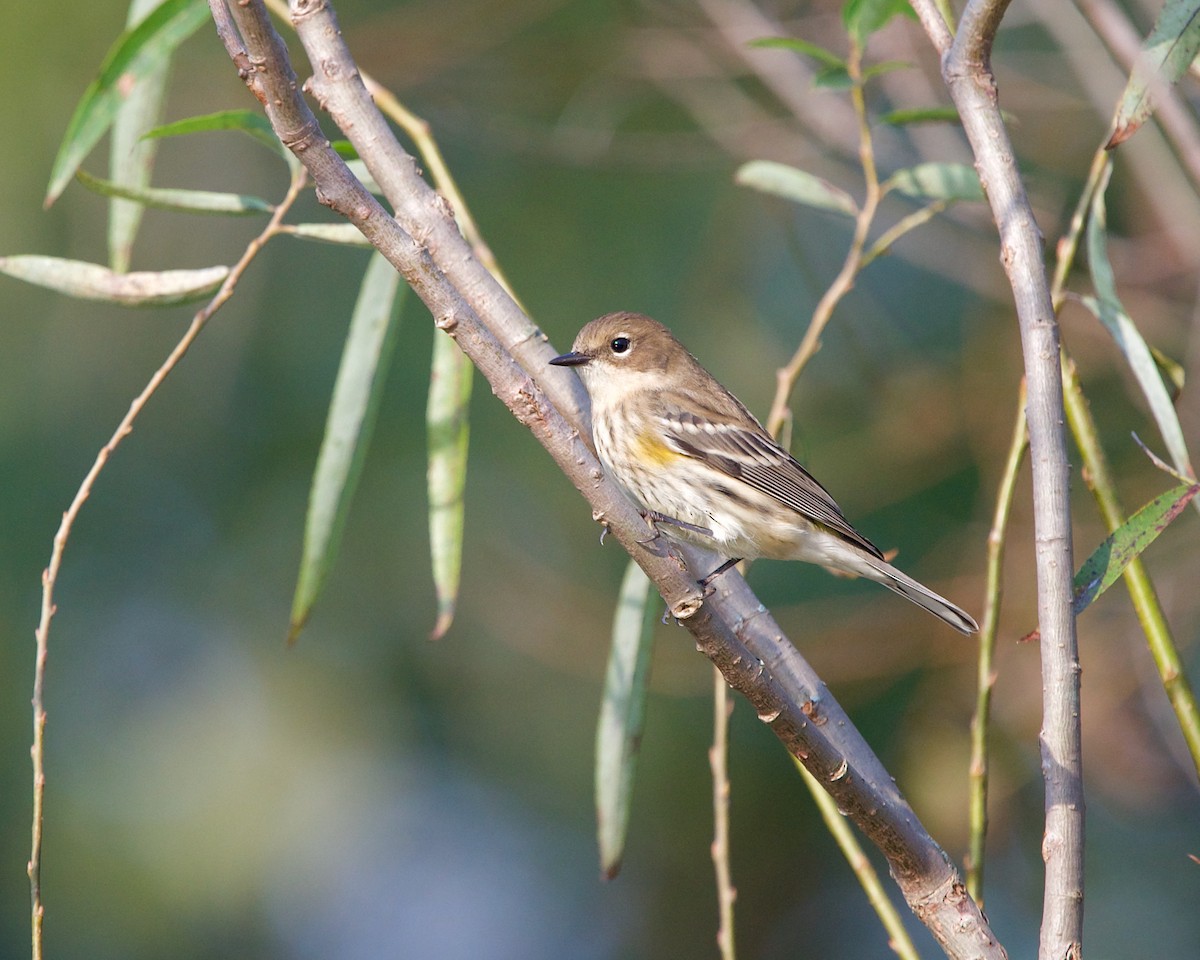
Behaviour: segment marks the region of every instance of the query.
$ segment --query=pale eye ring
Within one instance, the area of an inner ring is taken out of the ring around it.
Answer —
[[[627,336],[619,335],[610,341],[610,348],[614,354],[620,355],[628,352],[631,346],[631,341]]]

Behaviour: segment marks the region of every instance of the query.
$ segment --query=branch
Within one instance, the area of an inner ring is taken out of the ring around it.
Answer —
[[[446,205],[418,175],[413,159],[401,149],[371,101],[327,4],[300,0],[291,7],[297,32],[316,71],[310,89],[350,139],[397,213],[393,220],[352,175],[319,132],[299,91],[285,51],[259,0],[243,0],[226,9],[223,0],[210,0],[221,35],[247,84],[266,107],[271,124],[312,174],[323,201],[349,220],[393,263],[431,310],[437,326],[455,338],[515,417],[529,428],[653,582],[705,654],[749,701],[793,756],[798,757],[853,820],[884,853],[908,902],[951,957],[1006,957],[945,854],[928,835],[878,759],[815,674],[737,573],[723,574],[712,597],[700,598],[695,581],[650,533],[632,504],[603,474],[586,441],[583,394],[576,379],[546,365],[554,353],[540,333],[475,258],[455,227]]]
[[[990,68],[990,50],[1008,0],[970,0],[953,43],[945,49],[945,32],[931,29],[931,39],[942,52],[943,79],[960,114],[1000,235],[1002,260],[1013,292],[1019,321],[1028,391],[1027,416],[1033,479],[1037,583],[1043,683],[1042,767],[1046,786],[1046,824],[1042,849],[1047,868],[1040,952],[1041,960],[1055,960],[1079,954],[1082,934],[1084,805],[1080,740],[1079,662],[1071,595],[1073,565],[1063,390],[1059,359],[1059,331],[1044,266],[1041,236],[1018,170],[1015,154],[1000,112],[995,80]],[[923,25],[941,19],[929,0],[913,0]]]

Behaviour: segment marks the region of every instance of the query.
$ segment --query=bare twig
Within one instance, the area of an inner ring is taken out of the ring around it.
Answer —
[[[1080,736],[1079,662],[1071,595],[1073,566],[1069,488],[1058,328],[1044,265],[1041,238],[1001,114],[989,57],[1008,0],[971,0],[964,11],[956,37],[947,45],[948,30],[929,0],[914,0],[914,5],[942,57],[943,78],[962,119],[1000,235],[1001,254],[1017,307],[1028,390],[1027,416],[1033,477],[1037,583],[1043,682],[1042,766],[1046,789],[1046,823],[1042,852],[1047,867],[1040,949],[1041,960],[1057,960],[1080,953],[1082,940],[1084,806]]]
[[[57,609],[54,594],[66,547],[76,520],[103,469],[120,444],[132,431],[134,423],[151,398],[182,359],[212,316],[227,302],[245,271],[267,242],[278,233],[282,221],[308,181],[302,169],[298,170],[284,199],[276,206],[268,224],[250,243],[210,301],[194,317],[185,333],[131,404],[108,441],[100,450],[64,514],[53,542],[49,563],[42,576],[42,597],[40,619],[35,633],[36,651],[33,693],[34,738],[31,750],[33,766],[33,809],[31,853],[27,868],[31,886],[32,959],[42,959],[44,906],[41,894],[41,862],[44,808],[45,769],[44,760],[46,713],[44,700],[45,678],[50,626]]]
[[[714,668],[714,735],[709,757],[713,788],[714,834],[711,851],[716,879],[719,923],[717,934],[717,942],[722,960],[736,960],[734,910],[737,892],[732,880],[730,834],[730,808],[731,790],[728,772],[728,740],[729,720],[733,707],[728,685],[720,671]]]
[[[787,419],[791,395],[804,368],[820,347],[820,338],[838,305],[852,289],[864,265],[864,252],[869,232],[883,195],[878,176],[869,121],[867,117],[862,74],[862,48],[858,41],[851,37],[847,68],[851,81],[851,95],[858,132],[858,150],[865,188],[863,202],[856,216],[853,236],[841,269],[818,302],[802,339],[788,364],[776,371],[776,388],[765,426],[773,434],[777,434]]]
[[[413,160],[399,147],[368,96],[327,4],[298,2],[292,9],[299,36],[316,71],[310,87],[356,147],[397,213],[389,218],[327,145],[298,91],[287,57],[259,0],[245,0],[230,8],[246,48],[226,43],[252,91],[264,102],[272,125],[312,173],[326,202],[358,227],[402,273],[431,310],[438,326],[452,335],[492,385],[494,393],[530,429],[646,573],[730,685],[742,693],[793,755],[802,759],[844,810],[885,854],[908,903],[952,957],[1005,957],[944,852],[930,839],[880,763],[814,673],[735,572],[724,574],[701,604],[694,582],[653,538],[647,543],[646,526],[631,504],[603,474],[580,434],[586,427],[578,382],[548,368],[544,361],[553,355],[541,336],[472,255],[443,205],[416,173]]]
[[[987,739],[992,690],[995,682],[993,663],[998,628],[1003,578],[1003,564],[1006,533],[1018,475],[1028,444],[1025,413],[1026,392],[1023,380],[1018,395],[1016,418],[1008,455],[997,492],[993,521],[988,538],[988,560],[985,603],[979,638],[976,709],[971,722],[971,756],[969,772],[969,846],[965,864],[968,890],[980,905],[984,905],[983,882],[988,815],[987,811],[989,760]]]
[[[877,872],[864,852],[853,829],[841,814],[832,798],[821,786],[802,764],[796,761],[796,766],[813,796],[826,827],[837,843],[888,935],[888,945],[903,960],[919,960],[919,955],[895,907],[884,889]]]

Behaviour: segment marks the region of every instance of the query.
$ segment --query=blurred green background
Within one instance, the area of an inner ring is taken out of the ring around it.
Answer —
[[[283,648],[310,478],[346,325],[367,253],[275,240],[141,418],[98,482],[68,546],[50,644],[45,892],[50,957],[541,958],[701,957],[715,955],[709,778],[710,668],[680,627],[660,627],[627,862],[616,882],[600,883],[593,836],[591,754],[613,602],[626,558],[614,544],[601,548],[586,505],[480,380],[473,398],[463,593],[457,624],[435,645],[425,512],[424,415],[432,325],[413,299],[336,573],[297,648]],[[846,95],[810,87],[806,66],[786,51],[746,52],[744,41],[779,29],[843,51],[837,5],[457,0],[389,4],[356,0],[337,7],[359,63],[429,121],[489,242],[532,315],[560,348],[595,314],[633,308],[661,318],[759,415],[849,241],[847,222],[734,187],[731,173],[747,158],[782,159],[860,192]],[[986,210],[963,207],[925,227],[868,270],[835,318],[796,393],[793,445],[861,530],[929,585],[980,614],[988,526],[1021,375],[1016,325]],[[41,575],[59,519],[100,446],[187,324],[189,310],[120,311],[0,279],[0,678],[0,957],[28,955],[29,705]],[[1089,827],[1087,933],[1091,955],[1184,958],[1200,953],[1197,785],[1126,598],[1115,589],[1081,619]],[[935,837],[961,862],[975,645],[884,590],[795,564],[760,563],[750,581],[870,738]],[[741,702],[733,715],[733,862],[742,957],[887,956],[886,941],[779,745]],[[49,1],[10,9],[3,43],[0,250],[104,261],[105,202],[74,185],[49,212],[40,208],[51,161],[74,105],[124,23],[124,5]],[[1060,236],[1123,79],[1073,8],[1038,11],[1011,10],[995,57],[1002,94],[1048,246]],[[1014,958],[1034,952],[1041,902],[1038,650],[1014,641],[1035,626],[1028,468],[1014,513],[998,662],[987,914]],[[1195,303],[1200,204],[1154,129],[1121,148],[1109,201],[1113,256],[1126,305],[1152,342],[1196,372]],[[1108,336],[1076,305],[1062,319],[1131,508],[1167,487],[1128,437],[1158,438]],[[155,183],[282,196],[280,162],[232,133],[164,142]],[[139,270],[232,263],[258,224],[149,212],[134,258]],[[1146,557],[1193,676],[1199,675],[1196,518],[1189,510]],[[166,117],[255,106],[208,27],[180,51]],[[873,88],[872,112],[947,102],[920,30],[901,20],[874,39],[870,58],[912,61]],[[970,160],[957,128],[876,129],[883,172],[926,159]],[[1075,484],[1078,559],[1104,536],[1085,489]],[[1180,402],[1194,452],[1198,402],[1190,385]],[[889,201],[886,223],[911,209]],[[911,923],[925,956],[937,948]],[[104,173],[104,149],[85,165]]]

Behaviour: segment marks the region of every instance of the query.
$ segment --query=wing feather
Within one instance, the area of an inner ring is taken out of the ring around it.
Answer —
[[[878,548],[852,527],[830,494],[805,468],[761,430],[752,430],[737,424],[712,420],[682,411],[674,411],[660,416],[670,443],[682,454],[702,460],[729,476],[743,482],[880,559],[882,555]]]

